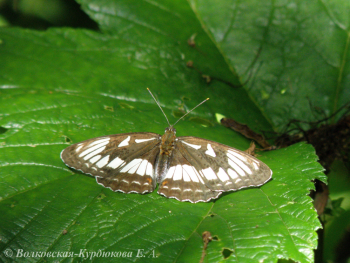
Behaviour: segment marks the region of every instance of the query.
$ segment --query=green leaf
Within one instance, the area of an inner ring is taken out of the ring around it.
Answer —
[[[5,262],[14,259],[21,261],[28,251],[27,261],[65,261],[58,253],[69,252],[68,261],[80,261],[88,256],[95,261],[113,261],[117,255],[119,261],[162,262],[198,262],[201,257],[203,244],[201,234],[209,230],[214,238],[207,246],[205,262],[218,262],[226,259],[232,262],[276,262],[280,258],[304,262],[313,262],[313,250],[317,244],[316,230],[321,227],[308,192],[314,187],[311,181],[316,178],[326,181],[312,146],[301,143],[285,149],[260,154],[259,158],[273,169],[273,180],[262,187],[224,194],[217,201],[193,204],[165,198],[155,193],[143,195],[113,192],[96,184],[93,178],[67,168],[59,158],[60,151],[71,144],[94,137],[117,133],[146,131],[162,133],[167,123],[145,88],[150,88],[159,99],[172,124],[179,112],[190,109],[206,98],[211,99],[192,113],[191,117],[177,124],[178,136],[189,135],[214,140],[243,150],[249,147],[249,140],[219,125],[214,118],[217,113],[247,124],[257,131],[273,131],[277,126],[272,127],[269,123],[280,123],[273,111],[266,119],[266,108],[251,89],[233,88],[232,84],[242,83],[233,69],[239,66],[228,60],[229,53],[222,48],[208,30],[208,24],[196,10],[215,7],[198,3],[190,5],[186,2],[120,1],[81,1],[82,7],[100,26],[102,33],[83,29],[53,28],[43,32],[13,28],[0,28],[0,54],[2,61],[0,80],[0,237],[0,259]],[[187,40],[195,35],[196,48],[188,45]],[[212,77],[209,84],[197,70]],[[92,254],[100,252],[116,254],[103,257]],[[190,60],[194,62],[196,70],[185,65]],[[52,256],[35,252],[56,253]]]

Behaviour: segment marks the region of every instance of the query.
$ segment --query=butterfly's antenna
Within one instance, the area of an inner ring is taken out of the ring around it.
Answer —
[[[191,112],[201,105],[205,102],[209,100],[209,98],[206,99],[200,103],[192,109],[185,114],[175,122],[172,126],[174,126],[182,119]]]
[[[210,99],[208,98],[206,99],[200,103],[192,109],[185,114],[180,118],[172,125],[170,123],[167,117],[159,103],[155,98],[153,94],[151,92],[149,88],[147,88],[147,89],[159,107],[164,115],[167,121],[169,126],[175,126],[175,124],[176,124],[187,115],[202,104],[208,100]]]
[[[151,92],[149,88],[147,88],[147,89],[157,104],[161,110],[165,117],[167,121],[169,126],[171,126],[167,117],[159,103],[155,98],[153,94]]]

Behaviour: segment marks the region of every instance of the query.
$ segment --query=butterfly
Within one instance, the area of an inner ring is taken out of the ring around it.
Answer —
[[[119,191],[125,193],[143,193],[153,192],[159,183],[158,193],[169,198],[174,198],[180,201],[188,201],[193,203],[204,202],[218,198],[222,192],[234,191],[244,188],[261,186],[271,179],[272,171],[267,165],[256,158],[242,151],[210,140],[189,136],[176,137],[176,132],[174,125],[192,111],[206,101],[206,99],[184,115],[172,126],[159,103],[148,88],[151,95],[163,113],[169,125],[165,130],[164,135],[148,132],[127,133],[104,136],[86,140],[68,147],[61,152],[61,158],[67,166],[96,177],[97,183],[114,191]]]

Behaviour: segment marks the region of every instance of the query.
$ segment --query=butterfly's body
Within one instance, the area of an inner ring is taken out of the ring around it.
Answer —
[[[205,202],[218,197],[222,192],[239,190],[243,188],[259,186],[270,180],[272,173],[271,169],[265,164],[251,155],[228,146],[209,140],[190,136],[176,137],[176,130],[170,124],[163,136],[158,134],[145,132],[117,134],[90,139],[70,146],[61,152],[61,158],[66,165],[83,172],[95,176],[98,183],[115,191],[120,191],[126,193],[142,193],[153,192],[159,183],[158,193],[164,196],[182,201],[199,202]]]

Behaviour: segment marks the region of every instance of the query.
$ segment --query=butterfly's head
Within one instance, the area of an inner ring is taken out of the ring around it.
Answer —
[[[165,129],[165,133],[167,134],[171,134],[176,135],[176,129],[171,125]]]

